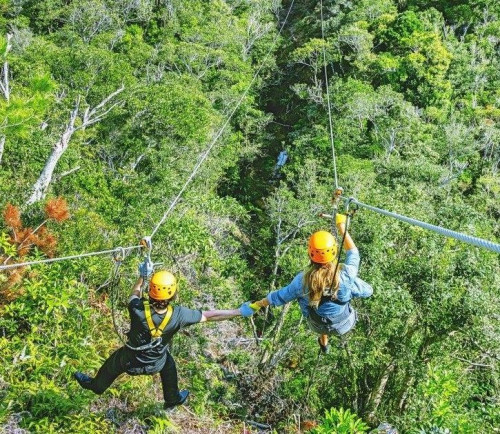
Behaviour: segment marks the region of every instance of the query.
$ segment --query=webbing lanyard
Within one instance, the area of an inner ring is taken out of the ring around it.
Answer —
[[[158,327],[155,326],[151,314],[151,309],[148,301],[144,300],[145,317],[152,337],[153,339],[157,338],[161,338],[163,331],[167,325],[170,320],[173,313],[173,309],[171,305],[168,305],[166,314],[162,321]]]

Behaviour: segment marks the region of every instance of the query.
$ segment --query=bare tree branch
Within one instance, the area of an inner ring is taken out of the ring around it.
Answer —
[[[98,122],[104,118],[111,110],[117,106],[121,102],[116,102],[111,105],[105,109],[106,106],[111,100],[125,89],[124,84],[121,87],[109,95],[105,98],[97,105],[92,109],[89,107],[86,109],[82,118],[82,125],[77,128],[80,129],[84,129],[89,126]]]
[[[79,114],[81,101],[81,95],[77,96],[74,107],[70,113],[69,120],[59,140],[53,146],[52,151],[39,177],[32,188],[32,193],[26,204],[30,205],[44,198],[50,184],[51,184],[55,168],[59,160],[67,149],[74,133],[98,122],[104,118],[111,110],[119,104],[119,101],[107,106],[113,98],[124,90],[124,85],[109,95],[93,108],[87,107],[83,113],[82,124],[77,127],[75,124]]]
[[[369,403],[368,407],[370,411],[369,410],[368,418],[370,421],[374,421],[376,417],[376,412],[381,402],[384,395],[387,383],[391,374],[395,368],[395,364],[392,362],[385,368],[376,388],[372,390],[369,399]]]
[[[57,181],[63,178],[64,177],[69,175],[79,170],[80,168],[80,166],[77,166],[67,171],[63,172],[60,174],[54,177],[54,180]]]
[[[0,85],[0,89],[3,95],[7,102],[9,102],[10,98],[9,74],[9,65],[7,60],[7,56],[12,46],[11,45],[10,41],[12,37],[12,34],[7,34],[6,36],[7,42],[4,55],[4,63],[2,67]]]
[[[460,361],[462,361],[468,363],[470,366],[475,367],[485,368],[489,368],[493,369],[495,365],[479,363],[470,361],[461,357],[454,355],[450,355],[454,358]]]
[[[5,135],[1,135],[0,138],[0,164],[2,163],[2,159],[4,150],[5,142],[6,139]]]

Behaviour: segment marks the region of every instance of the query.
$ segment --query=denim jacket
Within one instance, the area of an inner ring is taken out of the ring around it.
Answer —
[[[327,301],[321,304],[317,311],[320,316],[325,317],[331,317],[342,314],[348,307],[348,302],[354,297],[366,298],[371,296],[373,292],[373,288],[367,283],[357,276],[360,262],[360,256],[357,247],[346,251],[346,259],[345,263],[341,265],[339,289],[337,293],[337,302]],[[303,279],[304,273],[300,272],[294,278],[290,284],[278,290],[272,292],[267,295],[267,299],[272,306],[280,306],[297,299],[302,313],[304,317],[309,317],[308,308],[309,303],[308,290]]]

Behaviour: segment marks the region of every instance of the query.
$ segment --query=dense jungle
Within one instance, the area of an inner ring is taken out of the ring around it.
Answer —
[[[122,376],[100,397],[80,388],[72,376],[76,370],[94,374],[111,352],[120,347],[128,325],[127,300],[144,253],[135,247],[154,230],[152,260],[176,275],[180,284],[178,303],[194,309],[232,309],[282,287],[308,265],[307,240],[312,232],[332,227],[319,213],[332,213],[332,192],[341,185],[345,195],[376,207],[496,243],[500,240],[500,2],[485,0],[0,0],[0,266],[105,251],[109,253],[0,270],[0,433],[411,433],[494,433],[500,431],[500,255],[360,207],[348,228],[361,254],[360,277],[375,289],[371,298],[353,301],[359,321],[345,339],[331,338],[330,354],[318,354],[317,336],[309,330],[296,303],[262,309],[252,317],[188,327],[175,336],[170,350],[176,361],[181,386],[192,392],[186,405],[165,414],[159,376]]]

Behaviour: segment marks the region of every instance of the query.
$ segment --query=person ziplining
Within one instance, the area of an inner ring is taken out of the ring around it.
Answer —
[[[238,309],[199,311],[174,304],[178,291],[178,283],[174,275],[168,271],[164,270],[153,273],[153,265],[148,256],[139,267],[140,276],[132,288],[128,304],[128,309],[130,316],[130,328],[127,343],[110,355],[93,378],[81,372],[75,372],[74,377],[81,387],[100,395],[107,390],[118,376],[124,373],[131,375],[151,375],[159,373],[161,379],[165,409],[171,409],[185,402],[189,394],[189,390],[179,390],[176,365],[168,347],[174,335],[180,330],[191,325],[211,321],[221,321],[240,316],[248,316],[248,303]],[[143,284],[150,277],[148,297],[143,299]]]
[[[336,238],[328,231],[319,231],[312,234],[308,243],[308,254],[310,258],[310,265],[306,270],[298,273],[290,284],[276,291],[270,292],[266,297],[249,305],[253,313],[266,306],[281,306],[294,300],[298,301],[302,314],[307,320],[308,325],[311,330],[319,335],[318,342],[323,353],[329,353],[328,337],[332,335],[342,336],[354,328],[357,318],[357,314],[350,304],[352,298],[366,298],[372,296],[373,288],[369,284],[358,277],[360,258],[359,252],[346,227],[346,216],[342,214],[336,214],[336,225],[340,234],[343,238],[343,246],[346,251],[346,260],[344,264],[338,264],[338,246]],[[246,311],[246,304],[241,307]]]

